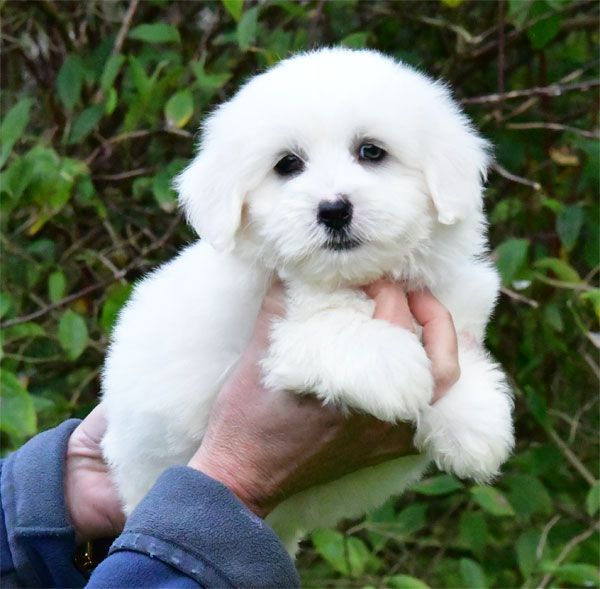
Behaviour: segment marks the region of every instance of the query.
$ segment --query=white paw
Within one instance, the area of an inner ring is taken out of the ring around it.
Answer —
[[[429,360],[418,338],[412,333],[381,321],[370,320],[363,321],[340,333],[323,334],[321,338],[310,337],[309,330],[295,329],[293,324],[283,322],[274,329],[270,352],[263,362],[264,380],[267,386],[282,390],[294,390],[313,393],[326,402],[337,403],[366,412],[386,421],[416,420],[421,410],[428,405],[432,395],[433,383]]]
[[[419,421],[415,442],[419,448],[426,449],[439,468],[455,473],[458,477],[472,478],[478,482],[489,481],[499,473],[500,466],[507,460],[514,446],[514,436],[511,412],[513,407],[512,397],[503,373],[482,351],[470,350],[461,354],[461,379],[444,397],[424,411]]]

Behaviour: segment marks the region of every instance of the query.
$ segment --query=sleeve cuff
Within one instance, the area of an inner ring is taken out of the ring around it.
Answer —
[[[194,579],[203,587],[299,587],[299,579],[292,561],[275,534],[264,521],[250,511],[225,486],[204,474],[188,467],[178,466],[166,471],[128,519],[124,531],[113,544],[111,552],[119,550],[133,550],[161,560]]]
[[[9,547],[15,571],[20,582],[26,586],[60,586],[64,587],[83,586],[84,578],[73,565],[75,546],[75,534],[68,518],[64,497],[64,464],[68,439],[81,420],[70,419],[53,429],[37,435],[20,449],[9,456],[2,469],[1,488],[1,499],[5,520]]]

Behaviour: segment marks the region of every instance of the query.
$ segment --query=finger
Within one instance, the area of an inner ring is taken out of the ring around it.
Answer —
[[[445,307],[433,296],[429,290],[410,292],[408,298],[408,303],[414,317],[421,324],[423,329],[422,333],[423,345],[432,364],[432,371],[436,385],[432,403],[438,400],[460,377],[460,370],[458,358],[458,346],[456,332],[451,315]]]
[[[285,299],[285,290],[282,282],[276,277],[266,294],[261,308],[261,312],[271,316],[283,316],[285,311],[284,303]]]
[[[375,301],[375,309],[373,317],[376,319],[381,319],[398,326],[409,330],[414,331],[414,324],[404,288],[402,284],[382,279],[368,285],[363,288],[364,292]]]

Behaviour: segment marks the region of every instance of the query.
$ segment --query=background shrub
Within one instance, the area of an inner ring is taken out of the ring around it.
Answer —
[[[61,2],[2,2],[1,138],[2,284],[0,307],[2,343],[2,449],[6,454],[37,432],[73,415],[84,416],[97,400],[101,364],[112,325],[135,280],[195,238],[180,217],[169,181],[192,154],[195,130],[212,105],[230,95],[250,75],[294,51],[327,44],[378,48],[451,83],[458,99],[495,146],[496,157],[487,192],[492,255],[502,274],[503,288],[488,344],[509,373],[515,389],[518,448],[496,487],[477,486],[437,473],[363,520],[347,522],[337,530],[320,530],[304,543],[299,565],[306,586],[473,587],[561,587],[598,585],[598,361],[600,298],[598,287],[598,2],[577,0],[443,1],[261,1],[225,0],[221,2],[113,1]]]

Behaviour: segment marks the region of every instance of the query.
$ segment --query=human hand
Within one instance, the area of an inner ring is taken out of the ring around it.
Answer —
[[[374,318],[385,320],[414,332],[417,322],[422,328],[421,338],[427,354],[431,362],[431,368],[435,383],[434,392],[431,403],[435,403],[460,379],[460,368],[458,358],[458,345],[457,336],[451,314],[431,293],[428,289],[406,293],[402,284],[381,279],[365,287],[366,294],[375,301]]]
[[[106,418],[103,405],[100,404],[85,418],[73,432],[68,443],[65,465],[65,501],[70,520],[75,530],[77,542],[91,539],[116,536],[120,533],[124,525],[125,520],[117,490],[110,476],[109,468],[104,462],[100,443],[106,430]]]
[[[215,404],[203,442],[189,464],[226,485],[254,512],[263,518],[282,500],[304,489],[336,479],[351,472],[415,452],[412,442],[414,431],[409,424],[393,424],[381,422],[371,416],[350,414],[332,406],[324,406],[314,397],[267,390],[261,383],[259,362],[268,345],[269,326],[273,318],[282,314],[280,287],[274,287],[266,297],[252,339],[238,365],[225,384]],[[453,325],[447,312],[428,292],[406,296],[401,286],[382,281],[367,288],[366,292],[375,300],[375,317],[409,329],[413,329],[413,317],[422,323],[424,343],[431,360],[436,381],[436,393],[439,397],[457,375],[455,370],[458,366],[456,347],[452,348]]]

